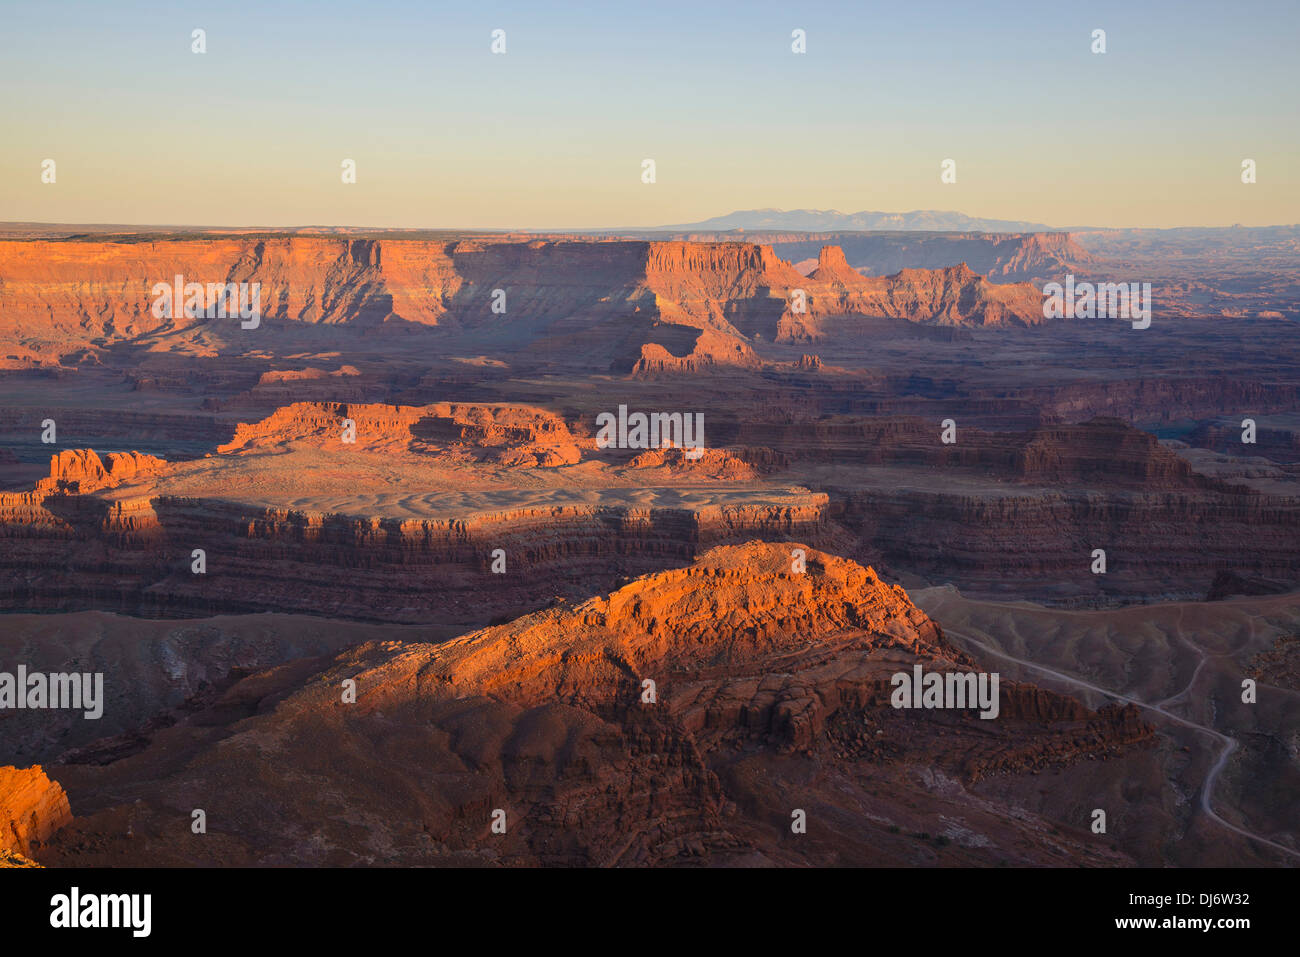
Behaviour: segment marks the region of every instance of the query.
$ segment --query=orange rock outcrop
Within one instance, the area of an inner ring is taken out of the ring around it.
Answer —
[[[349,443],[358,449],[375,450],[392,446],[428,454],[470,454],[509,468],[550,467],[575,464],[582,457],[578,443],[562,419],[552,413],[532,408],[446,403],[424,406],[299,402],[281,408],[267,418],[255,423],[240,423],[230,441],[218,447],[218,454],[242,453],[291,441],[305,441],[333,448],[345,445],[344,424],[350,421],[355,426]]]
[[[887,278],[863,278],[849,268],[839,247],[827,247],[816,274],[804,278],[768,246],[748,243],[544,240],[520,242],[347,239],[302,235],[267,238],[172,239],[132,242],[76,240],[0,241],[0,341],[11,343],[14,361],[50,363],[60,356],[85,357],[106,344],[145,337],[214,353],[222,348],[273,347],[285,324],[336,325],[399,342],[413,330],[441,327],[448,336],[492,336],[517,348],[544,336],[578,350],[605,349],[604,362],[661,364],[673,357],[699,363],[754,364],[746,339],[815,336],[815,317],[857,313],[926,322],[987,325],[1042,322],[1041,295],[1024,283],[996,286],[966,267],[905,270]],[[258,285],[261,323],[252,330],[241,329],[238,317],[166,315],[155,305],[169,293],[154,293],[180,276],[184,283]],[[684,357],[672,327],[710,331],[732,342],[703,340]],[[793,290],[803,289],[813,303],[809,316],[788,314]],[[648,355],[627,354],[627,335],[653,348]]]
[[[0,767],[0,852],[9,851],[27,858],[38,858],[42,846],[61,828],[72,822],[72,814],[66,794],[57,782],[51,780],[39,765],[27,768],[8,766]]]
[[[179,854],[246,863],[634,864],[784,862],[882,862],[917,853],[904,838],[891,838],[888,817],[937,800],[916,778],[941,772],[970,787],[984,778],[1117,754],[1152,733],[1131,708],[1089,709],[1071,698],[1007,680],[1001,687],[1002,717],[988,722],[972,712],[905,711],[890,707],[891,675],[920,663],[930,671],[980,671],[898,587],[883,582],[871,569],[798,543],[756,543],[712,549],[690,566],[640,577],[612,593],[549,609],[440,643],[379,641],[346,650],[309,678],[299,668],[265,672],[233,685],[213,709],[158,735],[152,747],[98,771],[87,785],[110,792],[122,779],[144,794],[220,793],[223,830],[215,839],[183,845],[158,823],[173,814],[161,800],[131,807],[140,837],[118,851],[141,863],[171,861]],[[1017,839],[999,839],[999,854],[1040,861],[1068,836],[1044,838],[1047,828],[1009,816],[991,817],[975,797],[962,807]],[[83,822],[58,864],[90,863],[121,826],[123,809],[109,807]],[[826,843],[788,842],[791,808],[813,808]],[[488,830],[498,811],[505,815],[505,833]],[[869,799],[883,813],[863,815],[861,802]],[[1076,853],[1105,855],[1076,841]],[[355,681],[355,702],[340,696]]]

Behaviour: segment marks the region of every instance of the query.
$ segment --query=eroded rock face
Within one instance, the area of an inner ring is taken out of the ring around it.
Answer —
[[[604,364],[688,372],[713,363],[756,365],[746,338],[808,338],[817,335],[816,318],[856,313],[946,324],[1034,324],[1042,321],[1042,295],[1026,284],[995,285],[966,266],[904,270],[886,278],[865,278],[849,268],[838,246],[822,251],[826,261],[811,278],[802,276],[768,246],[733,242],[550,241],[514,242],[333,239],[315,235],[266,239],[168,240],[132,243],[77,241],[0,241],[0,340],[14,344],[14,359],[47,364],[60,355],[84,357],[107,343],[151,336],[208,356],[249,345],[238,337],[240,319],[207,315],[167,317],[155,308],[159,283],[258,284],[258,348],[275,350],[316,325],[342,326],[354,334],[393,339],[438,327],[450,337],[491,338],[514,351],[546,336]],[[802,289],[813,305],[808,313],[789,311],[793,290]],[[683,352],[680,330],[711,331]],[[498,291],[507,295],[504,314],[490,308]],[[627,353],[628,334],[649,353]],[[606,328],[617,319],[622,336]]]
[[[40,765],[27,768],[8,766],[0,767],[0,852],[11,852],[27,858],[37,858],[43,847],[58,830],[72,822],[72,815],[67,796],[60,785],[48,777]]]
[[[29,492],[1,493],[0,608],[47,611],[98,608],[153,617],[280,611],[413,623],[435,617],[468,628],[538,607],[558,592],[574,598],[632,575],[689,561],[715,544],[792,537],[871,561],[895,575],[915,574],[985,596],[1013,592],[1069,604],[1203,594],[1223,568],[1285,584],[1300,574],[1294,542],[1300,526],[1297,500],[1206,476],[1149,434],[1110,418],[1000,433],[963,426],[956,444],[941,443],[935,421],[836,415],[776,421],[710,421],[710,435],[726,442],[691,459],[683,449],[607,450],[553,413],[532,407],[442,403],[420,406],[303,402],[244,425],[210,459],[173,463],[137,454],[60,453],[49,477]],[[205,576],[191,575],[192,549],[199,547],[213,559]],[[456,486],[482,483],[494,493],[457,502]],[[1093,548],[1104,548],[1114,575],[1090,572]],[[512,575],[491,576],[495,550],[508,553]],[[702,505],[693,489],[703,485],[731,500]],[[258,481],[264,485],[262,500],[234,494]],[[457,469],[456,478],[434,491],[426,482]],[[323,495],[310,482],[340,475]],[[344,442],[343,423],[355,423],[355,444]],[[390,493],[350,499],[354,487]],[[1216,515],[1212,529],[1197,516]]]
[[[505,506],[461,516],[400,519],[231,502],[220,499],[141,494],[104,500],[93,496],[29,492],[0,496],[7,545],[0,559],[0,602],[15,610],[77,610],[96,608],[149,617],[185,617],[265,611],[284,611],[376,621],[482,623],[541,604],[559,590],[588,592],[591,582],[612,582],[621,575],[690,561],[698,551],[721,542],[791,534],[817,541],[837,538],[826,522],[826,495],[797,491],[750,504],[644,508],[635,504],[572,504]],[[745,462],[712,449],[698,463],[685,460],[679,450],[666,450],[659,464],[644,459],[632,474],[691,472],[722,477],[754,473]],[[208,568],[202,577],[191,573],[192,551],[198,543],[208,553]],[[493,576],[490,568],[497,548],[509,556],[511,575]],[[500,464],[508,468],[515,452],[502,449]]]
[[[748,345],[735,336],[704,329],[695,334],[684,354],[678,355],[667,346],[657,342],[641,344],[639,356],[632,364],[631,371],[636,376],[651,376],[663,373],[697,373],[728,366],[755,369],[761,366],[761,362]],[[623,371],[620,367],[625,364],[616,358],[612,371]]]
[[[996,285],[971,269],[965,262],[936,269],[905,269],[888,276],[863,276],[847,264],[842,248],[833,246],[821,249],[817,267],[808,277],[810,289],[809,319],[791,318],[814,330],[817,318],[854,314],[950,325],[1037,325],[1044,322],[1041,292],[1026,283]]]
[[[830,518],[858,536],[862,554],[895,574],[918,574],[933,582],[951,581],[970,593],[984,595],[1029,594],[1054,603],[1085,604],[1141,597],[1201,597],[1226,567],[1292,589],[1300,571],[1300,556],[1293,545],[1300,533],[1300,503],[1293,494],[1273,494],[1202,474],[1151,435],[1111,418],[1076,424],[1045,425],[1023,432],[990,432],[968,427],[951,446],[940,443],[938,423],[914,419],[829,416],[786,424],[742,423],[734,438],[741,443],[770,442],[798,471],[816,462],[840,470],[825,487],[831,498]],[[1090,565],[1093,548],[1106,550],[1111,575],[1092,574]]]
[[[5,850],[0,850],[0,868],[38,868],[41,866],[34,861],[16,852]]]
[[[27,492],[0,493],[0,524],[8,546],[0,556],[0,604],[15,610],[104,609],[156,618],[277,610],[412,623],[436,618],[469,628],[539,607],[558,592],[576,597],[630,575],[683,562],[709,546],[764,535],[796,535],[823,545],[836,539],[824,520],[826,497],[799,487],[764,487],[760,478],[782,461],[771,449],[706,449],[696,458],[680,449],[600,450],[593,434],[576,434],[554,413],[534,407],[441,402],[420,406],[300,402],[235,428],[233,437],[204,458],[168,463],[148,456],[65,452],[54,459],[54,476]],[[509,575],[492,571],[497,552],[509,556]],[[209,559],[201,575],[192,568],[196,548]],[[691,488],[721,488],[715,504]]]
[[[761,230],[745,232],[749,242],[771,245],[779,255],[792,262],[816,259],[820,249],[830,246],[842,248],[847,263],[865,275],[885,276],[906,268],[943,268],[958,262],[967,262],[974,270],[996,282],[1028,281],[1040,282],[1070,274],[1083,275],[1098,264],[1098,259],[1080,246],[1068,232],[1006,233],[948,232],[942,233],[873,231],[869,232],[797,232]],[[697,241],[717,241],[729,238],[721,233],[699,232],[681,236]]]
[[[51,457],[50,477],[37,484],[36,492],[87,493],[114,486],[130,479],[156,473],[167,464],[163,459],[137,452],[110,452],[102,459],[91,449],[62,451]]]
[[[1089,482],[1109,491],[1118,487],[1149,490],[1231,490],[1231,486],[1200,474],[1151,435],[1117,419],[1100,417],[1083,423],[1044,425],[1021,432],[994,432],[976,428],[963,428],[957,441],[946,444],[939,440],[938,424],[911,417],[870,418],[850,416],[826,416],[815,420],[783,424],[740,422],[735,438],[748,444],[762,438],[795,461],[821,461],[848,464],[921,466],[948,469],[969,469],[994,474],[1008,481],[1065,485]]]
[[[966,790],[987,777],[1115,754],[1152,733],[1130,709],[1091,710],[1069,698],[1010,681],[1001,686],[1002,719],[987,722],[971,712],[902,710],[889,706],[891,675],[920,663],[932,671],[979,671],[902,592],[859,564],[798,545],[753,543],[714,549],[688,567],[642,577],[610,594],[560,606],[438,644],[372,641],[342,654],[314,675],[268,671],[233,685],[225,698],[240,702],[237,726],[221,722],[221,703],[157,734],[151,747],[109,765],[66,769],[93,811],[63,842],[58,864],[87,864],[111,854],[129,862],[523,864],[805,863],[815,859],[853,863],[882,862],[913,853],[888,825],[911,802],[936,800],[916,774],[947,774],[944,801],[965,802]],[[1002,816],[999,855],[1048,861],[1064,845],[1098,862],[1112,855],[1023,818]],[[223,826],[182,847],[171,826],[172,800],[200,801]],[[791,807],[814,808],[822,838],[807,844],[789,840]],[[888,784],[879,814],[855,812],[865,782]],[[127,779],[143,800],[126,807],[112,794]],[[800,548],[806,565],[797,571],[792,550]],[[355,703],[340,693],[355,681]],[[491,830],[498,812],[506,831]]]
[[[440,456],[471,456],[509,468],[548,467],[576,464],[582,453],[565,423],[557,415],[538,409],[443,403],[417,407],[383,405],[299,402],[282,408],[260,422],[239,425],[232,440],[216,449],[219,454],[246,452],[294,441],[304,441],[332,449],[350,445],[359,450],[376,451],[390,448]],[[346,419],[355,424],[350,443],[345,440],[342,424]]]

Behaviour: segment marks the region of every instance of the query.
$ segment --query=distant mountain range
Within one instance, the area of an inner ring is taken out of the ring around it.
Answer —
[[[769,208],[753,210],[744,210],[694,223],[663,226],[664,230],[790,230],[813,231],[864,230],[918,230],[1000,232],[1024,232],[1053,231],[1052,227],[1039,223],[978,218],[952,211],[918,210],[901,213],[866,211],[843,213],[836,210],[816,210],[808,209],[786,210]]]

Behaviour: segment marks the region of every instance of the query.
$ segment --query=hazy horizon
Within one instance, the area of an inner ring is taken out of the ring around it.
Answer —
[[[606,224],[577,227],[569,226],[483,226],[470,224],[432,225],[388,225],[360,222],[292,222],[288,223],[96,221],[76,220],[2,220],[0,226],[122,227],[134,229],[221,230],[299,230],[324,229],[417,232],[521,232],[536,233],[589,232],[598,233],[676,231],[696,223],[737,213],[771,209],[777,212],[792,212],[807,208],[781,209],[763,207],[752,210],[736,210],[705,216],[679,224],[626,225]],[[1190,223],[1172,226],[1155,226],[1143,224],[1101,225],[1091,223],[1043,224],[1052,232],[1067,232],[1094,230],[1136,230],[1300,228],[1300,222],[1263,222],[1259,223]],[[740,232],[788,231],[793,232],[957,232],[957,227],[931,230],[913,229],[868,229],[844,227],[810,228],[772,226],[730,230]],[[889,215],[904,215],[921,212],[965,215],[973,219],[1004,220],[1004,216],[971,214],[963,210],[870,210]],[[821,212],[847,212],[840,210],[817,210]]]

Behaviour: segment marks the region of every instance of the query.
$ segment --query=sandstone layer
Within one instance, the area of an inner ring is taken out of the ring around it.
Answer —
[[[29,859],[38,857],[44,846],[58,830],[72,822],[72,815],[67,797],[60,785],[49,778],[40,766],[25,768],[4,765],[0,770],[0,852],[11,852]]]
[[[647,346],[657,346],[679,359],[752,362],[744,343],[751,334],[774,340],[813,332],[790,308],[794,289],[803,289],[820,315],[863,313],[925,322],[993,324],[1041,322],[1041,295],[1028,285],[996,287],[969,269],[905,270],[885,280],[842,276],[833,281],[809,281],[768,247],[743,243],[533,241],[528,243],[343,239],[297,236],[260,239],[109,241],[0,241],[0,340],[9,344],[8,361],[50,364],[63,357],[83,359],[106,346],[131,340],[150,348],[182,349],[209,356],[232,350],[288,348],[313,326],[345,326],[354,334],[398,339],[420,329],[442,327],[457,341],[502,340],[502,329],[517,346],[544,337],[556,348],[569,342],[603,350],[606,362],[626,361],[609,324]],[[245,284],[250,309],[253,283],[258,287],[259,320],[248,328],[207,293],[207,285]],[[201,309],[169,290],[177,278],[204,286]],[[699,339],[704,329],[730,340]]]
[[[50,476],[29,490],[0,494],[6,551],[0,558],[0,605],[14,611],[100,610],[161,617],[285,611],[407,623],[433,620],[471,626],[532,610],[559,594],[576,599],[595,583],[613,588],[623,577],[689,561],[713,545],[753,538],[800,537],[880,565],[910,583],[953,582],[978,595],[1021,594],[1071,605],[1204,595],[1223,574],[1277,582],[1275,590],[1300,580],[1300,483],[1207,476],[1148,434],[1111,418],[1009,433],[961,427],[955,443],[942,442],[940,425],[917,419],[834,416],[777,421],[712,419],[710,447],[693,460],[680,449],[616,450],[596,447],[593,418],[570,420],[533,407],[438,403],[422,406],[298,402],[233,430],[231,439],[203,458],[169,462],[150,456],[70,450],[53,457]],[[1106,553],[1105,573],[1093,571],[1097,548]],[[195,572],[196,549],[206,565]]]

